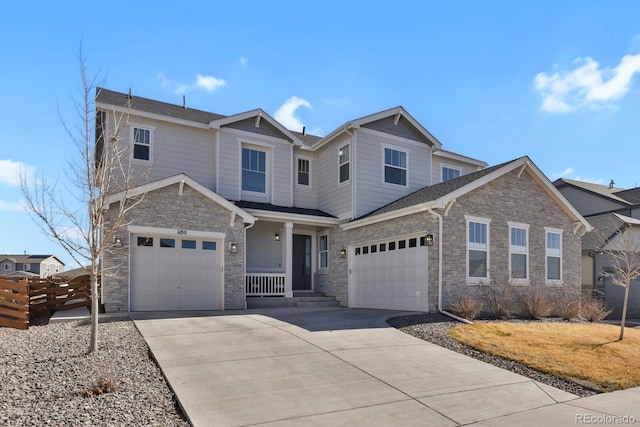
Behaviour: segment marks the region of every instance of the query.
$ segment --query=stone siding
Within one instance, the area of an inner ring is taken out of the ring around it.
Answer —
[[[244,272],[244,234],[242,217],[236,216],[233,228],[230,224],[230,212],[185,184],[182,196],[179,195],[179,183],[147,193],[140,204],[131,211],[126,221],[127,225],[212,232],[220,232],[226,235],[223,249],[224,269],[224,309],[245,309]],[[103,287],[102,300],[108,312],[129,311],[129,234],[125,225],[116,234],[123,236],[123,247],[110,249],[103,257]],[[228,251],[228,242],[237,242],[239,252],[233,254]],[[115,215],[117,208],[115,203],[106,214],[107,223]]]

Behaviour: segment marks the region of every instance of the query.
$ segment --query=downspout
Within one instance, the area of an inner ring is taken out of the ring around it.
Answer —
[[[255,225],[255,222],[244,226],[243,231],[244,246],[243,257],[243,282],[244,296],[245,294],[244,301],[244,310],[247,310],[246,289],[246,285],[247,255],[247,230]]]
[[[438,219],[438,302],[437,307],[439,312],[456,320],[463,323],[470,324],[474,323],[447,311],[442,308],[442,285],[443,281],[442,279],[443,257],[443,220],[442,215],[436,212],[431,208],[427,208],[427,211],[432,215]]]

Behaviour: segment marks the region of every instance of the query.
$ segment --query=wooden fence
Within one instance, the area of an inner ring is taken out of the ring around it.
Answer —
[[[20,329],[28,329],[30,321],[40,317],[50,317],[55,311],[66,310],[82,307],[90,308],[91,304],[90,291],[90,276],[86,275],[77,277],[67,282],[59,283],[46,278],[28,278],[13,280],[5,278],[0,280],[0,327],[8,327]]]

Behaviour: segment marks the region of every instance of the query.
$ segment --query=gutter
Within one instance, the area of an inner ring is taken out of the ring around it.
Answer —
[[[443,256],[443,216],[436,212],[431,208],[427,208],[427,212],[438,219],[438,302],[437,307],[439,312],[460,322],[467,324],[472,324],[474,323],[447,311],[442,308],[442,278]]]

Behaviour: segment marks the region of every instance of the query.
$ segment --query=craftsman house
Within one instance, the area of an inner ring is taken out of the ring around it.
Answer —
[[[426,311],[446,308],[459,294],[479,295],[479,286],[508,273],[523,293],[537,285],[550,293],[580,283],[580,238],[591,227],[527,156],[491,167],[479,160],[450,152],[401,106],[343,123],[324,138],[291,131],[260,109],[224,116],[99,88],[96,98],[98,129],[112,130],[118,113],[130,115],[120,143],[129,150],[132,167],[152,167],[146,181],[133,191],[110,195],[110,212],[126,199],[144,195],[103,260],[103,269],[117,269],[117,274],[103,277],[103,302],[107,311],[192,310],[244,309],[253,298],[268,298],[286,303],[295,296],[318,291],[334,298],[341,306]]]

